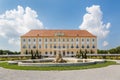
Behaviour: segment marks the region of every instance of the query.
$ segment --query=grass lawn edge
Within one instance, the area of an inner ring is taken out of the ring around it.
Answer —
[[[57,71],[70,70],[79,70],[88,69],[99,68],[106,67],[110,65],[113,65],[118,64],[114,61],[107,61],[104,63],[99,63],[90,65],[82,66],[63,66],[59,67],[61,66],[57,67],[42,67],[28,66],[21,66],[15,65],[11,65],[6,62],[2,62],[0,63],[0,67],[2,67],[8,69],[21,70],[32,70],[45,71]]]

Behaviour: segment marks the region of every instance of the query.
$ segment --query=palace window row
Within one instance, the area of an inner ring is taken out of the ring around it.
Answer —
[[[53,45],[55,46],[50,45],[50,48],[55,48],[53,49],[58,48],[58,49],[65,48],[80,48],[80,46],[76,45],[77,46],[70,45],[72,46],[66,45],[68,46],[63,45],[63,46],[58,45],[60,46]],[[28,48],[31,49],[31,48],[36,49],[37,47],[36,45],[30,46],[32,45],[28,45]],[[26,44],[25,46],[24,44],[22,48],[24,49],[27,48]],[[88,45],[85,47],[89,49],[91,47]],[[46,43],[45,48],[48,48],[48,45]],[[81,48],[85,48],[84,44],[83,46],[82,44]],[[39,48],[42,48],[42,46],[40,45],[38,45]],[[95,45],[93,45],[92,48],[95,48]]]
[[[67,39],[69,38],[65,39],[64,37],[63,39],[59,38],[57,39],[53,39],[49,38],[51,39],[45,38],[44,41],[47,42],[53,42],[51,41],[56,42],[56,41],[59,42],[70,42],[68,41],[75,42],[73,41],[79,42],[79,38],[74,39],[76,38],[74,38],[70,39],[72,38]],[[22,39],[24,43],[25,42],[28,40],[28,42],[36,42],[38,40],[36,38],[30,39],[31,38],[27,39]],[[86,38],[82,38],[81,42],[82,41],[83,43],[86,39],[86,42],[90,42],[90,40],[93,42],[95,42],[95,39],[93,37],[92,39]],[[42,42],[42,39],[40,38],[39,37],[38,42]]]
[[[57,52],[56,51],[52,52],[53,51],[47,52],[46,50],[45,55],[51,54],[49,55],[56,55]],[[73,56],[74,52],[73,51],[69,52],[70,51],[64,52],[66,51],[62,51],[62,53],[63,55],[68,54],[66,55],[72,54]]]

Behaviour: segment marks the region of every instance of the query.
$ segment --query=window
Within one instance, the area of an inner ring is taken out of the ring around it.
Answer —
[[[78,42],[78,39],[76,39],[76,42]]]
[[[41,39],[39,39],[39,42],[41,42]]]
[[[67,45],[67,48],[69,48],[69,45]]]
[[[54,48],[56,48],[56,45],[54,45]]]
[[[65,45],[63,45],[63,48],[65,48]]]
[[[56,42],[56,39],[54,39],[54,42]]]
[[[69,39],[66,40],[69,42]]]
[[[95,40],[96,39],[92,39],[93,43]]]
[[[23,44],[23,48],[26,48],[25,44],[24,46]]]
[[[74,48],[73,44],[72,46],[71,44],[71,48]]]
[[[23,39],[23,42],[25,42],[25,39]]]
[[[41,48],[41,45],[39,45],[39,48]]]
[[[89,42],[89,39],[87,39],[87,42]]]
[[[32,40],[28,39],[28,43],[29,42]]]
[[[76,47],[77,48],[79,48],[78,44]]]
[[[61,47],[59,44],[58,48],[60,49]]]
[[[93,48],[95,48],[94,44],[92,47]]]
[[[70,40],[73,42],[73,39]]]
[[[47,42],[47,39],[45,39],[45,42]]]
[[[50,39],[50,42],[52,42],[52,39]]]
[[[63,43],[65,40],[66,39],[63,39]]]
[[[36,40],[37,39],[32,40],[35,42]]]
[[[50,48],[52,48],[52,44],[50,44]]]
[[[87,48],[89,48],[89,45],[87,45]]]
[[[50,53],[52,56],[52,51]]]
[[[35,44],[33,47],[34,48],[36,48]]]
[[[29,50],[31,48],[30,44],[29,46]]]
[[[45,48],[47,48],[47,44],[45,44]]]
[[[84,48],[84,45],[82,45],[82,48]]]
[[[84,39],[82,39],[82,42],[84,42]]]
[[[66,53],[69,54],[69,51]]]
[[[60,43],[60,39],[59,37],[59,41]]]

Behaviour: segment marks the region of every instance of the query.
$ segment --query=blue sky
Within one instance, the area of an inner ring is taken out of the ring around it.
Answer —
[[[95,26],[90,28],[87,24],[83,24],[87,22],[87,18],[86,17],[84,22],[83,19],[84,21],[83,17],[88,14],[94,18],[93,21],[96,17],[103,18],[99,21],[104,23],[99,27],[106,27],[99,30],[99,31],[102,30],[104,31],[102,32],[97,33],[98,37],[98,46],[99,49],[108,49],[113,48],[120,45],[120,36],[119,38],[120,30],[119,26],[120,24],[119,20],[120,18],[120,4],[119,6],[120,1],[106,0],[0,0],[0,16],[4,15],[4,17],[0,17],[0,32],[1,30],[0,39],[0,49],[7,49],[15,51],[20,51],[19,38],[19,36],[25,33],[25,31],[27,31],[31,29],[40,29],[44,28],[51,29],[86,29],[89,31],[94,33],[92,29],[91,31],[91,28],[95,28],[96,30]],[[13,14],[15,15],[17,11],[22,11],[23,9],[23,13],[19,15],[25,15],[23,14],[27,15],[25,20],[27,23],[28,24],[27,25],[23,23],[24,24],[19,23],[19,21],[16,22],[16,19],[18,19],[18,16],[14,16],[14,18],[7,18],[12,16],[9,16],[9,14]],[[27,21],[28,15],[29,15],[30,19],[34,19],[34,21]],[[32,26],[29,27],[29,23],[30,22],[35,22],[33,23],[34,24],[30,23]],[[99,10],[103,13],[100,13],[96,14]],[[87,6],[89,8],[88,11],[86,10]],[[107,27],[107,23],[108,24],[110,23],[109,27]],[[19,10],[18,7],[23,8]],[[31,14],[26,14],[27,12],[31,13]],[[22,32],[18,31],[19,28]],[[105,36],[100,35],[103,33]],[[93,23],[94,24],[98,25],[99,24]],[[109,32],[105,34],[104,32]],[[96,15],[94,15],[95,12]],[[89,25],[91,25],[90,22]],[[97,7],[97,11],[96,9]],[[8,15],[7,13],[8,11]],[[10,28],[9,26],[10,24]],[[22,30],[21,28],[22,26]]]

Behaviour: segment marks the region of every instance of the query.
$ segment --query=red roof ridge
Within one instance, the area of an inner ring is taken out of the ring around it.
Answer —
[[[75,36],[88,37],[97,37],[89,32],[90,31],[84,30],[72,30],[68,29],[70,30],[66,29],[62,30],[64,29],[33,29],[31,30],[25,34],[20,37],[30,37],[43,36],[50,36],[48,37],[52,36],[55,36],[55,33],[62,32],[60,33],[64,33],[64,36]]]

